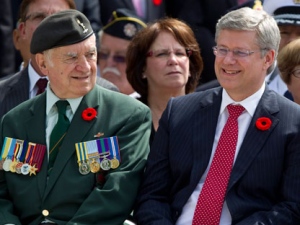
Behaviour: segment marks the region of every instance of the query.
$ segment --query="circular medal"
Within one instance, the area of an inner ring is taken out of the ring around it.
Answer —
[[[119,160],[116,158],[114,158],[110,160],[111,164],[111,168],[114,169],[118,168],[120,163],[119,164]]]
[[[92,173],[97,173],[100,169],[100,165],[94,158],[90,164],[90,168]]]
[[[100,167],[104,170],[109,170],[111,168],[111,164],[110,160],[109,160],[105,158],[103,159],[102,160],[100,164]]]
[[[22,173],[21,170],[23,163],[22,162],[18,162],[16,165],[16,173],[21,174]]]
[[[86,175],[87,174],[91,171],[90,168],[89,164],[88,164],[85,162],[83,162],[79,167],[79,171],[82,175]]]
[[[6,158],[3,164],[3,170],[7,171],[6,172],[10,171],[10,165],[12,161],[11,159]]]
[[[21,168],[21,173],[24,175],[28,175],[30,170],[30,165],[28,163],[24,163]]]
[[[16,166],[17,162],[16,161],[12,161],[9,168],[10,168],[10,171],[14,173],[16,172]]]

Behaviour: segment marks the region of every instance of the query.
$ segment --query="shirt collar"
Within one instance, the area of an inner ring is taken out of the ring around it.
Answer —
[[[222,114],[227,106],[230,104],[238,104],[243,106],[250,115],[251,117],[253,116],[257,106],[264,92],[265,88],[265,83],[264,81],[260,89],[252,95],[243,100],[239,102],[234,101],[228,94],[226,90],[223,87],[222,97],[222,101],[220,109],[220,114]]]
[[[28,65],[28,69],[29,81],[29,91],[32,92],[36,84],[36,83],[41,77],[35,70],[32,66],[30,61]],[[47,76],[42,76],[42,78],[44,78],[48,79]]]
[[[57,97],[51,89],[50,84],[50,82],[48,82],[47,86],[46,97],[47,101],[46,108],[46,114],[48,115],[50,112],[52,108],[57,101],[61,100],[61,99]],[[72,113],[74,115],[83,97],[83,96],[78,98],[74,98],[64,99],[67,100],[69,102]]]

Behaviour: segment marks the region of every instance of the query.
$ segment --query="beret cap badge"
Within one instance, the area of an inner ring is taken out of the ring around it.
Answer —
[[[137,29],[133,24],[129,23],[125,25],[124,28],[124,34],[129,37],[131,38],[137,33]]]
[[[85,33],[89,30],[88,29],[87,30],[85,26],[82,22],[81,23],[79,19],[76,20],[78,24],[82,27],[83,31],[83,33]]]

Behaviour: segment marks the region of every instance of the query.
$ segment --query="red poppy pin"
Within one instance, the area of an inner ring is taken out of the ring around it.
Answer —
[[[162,2],[162,0],[153,0],[153,4],[156,6],[159,6]]]
[[[93,108],[90,107],[90,108],[85,109],[82,113],[82,117],[84,120],[89,121],[93,120],[97,115],[97,111]]]
[[[256,123],[256,127],[260,130],[264,131],[269,129],[271,126],[272,122],[269,118],[265,117],[261,117],[257,119]]]

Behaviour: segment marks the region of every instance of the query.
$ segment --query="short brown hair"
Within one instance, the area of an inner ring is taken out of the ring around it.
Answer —
[[[147,99],[148,93],[148,84],[147,79],[142,78],[143,69],[145,68],[147,54],[152,44],[160,33],[164,31],[171,33],[176,40],[183,46],[187,49],[193,51],[189,58],[190,62],[190,76],[186,85],[186,89],[185,90],[186,94],[190,93],[194,91],[198,83],[201,73],[203,69],[203,63],[199,47],[192,30],[187,24],[177,19],[171,18],[162,18],[151,24],[146,27],[138,32],[131,41],[128,47],[127,52],[126,59],[127,69],[126,67],[127,78],[129,82],[132,86],[134,90],[140,94],[142,99]]]
[[[299,55],[300,49],[300,39],[296,39],[285,46],[281,49],[278,55],[277,60],[278,64],[278,68],[280,72],[280,75],[283,81],[287,84],[289,84],[291,80],[291,75],[293,71],[296,66],[300,65],[300,53]]]
[[[19,18],[21,22],[25,22],[27,16],[29,5],[39,0],[22,0],[21,5],[20,3],[19,14]],[[65,2],[69,5],[70,9],[76,9],[76,6],[74,0],[65,0]]]

